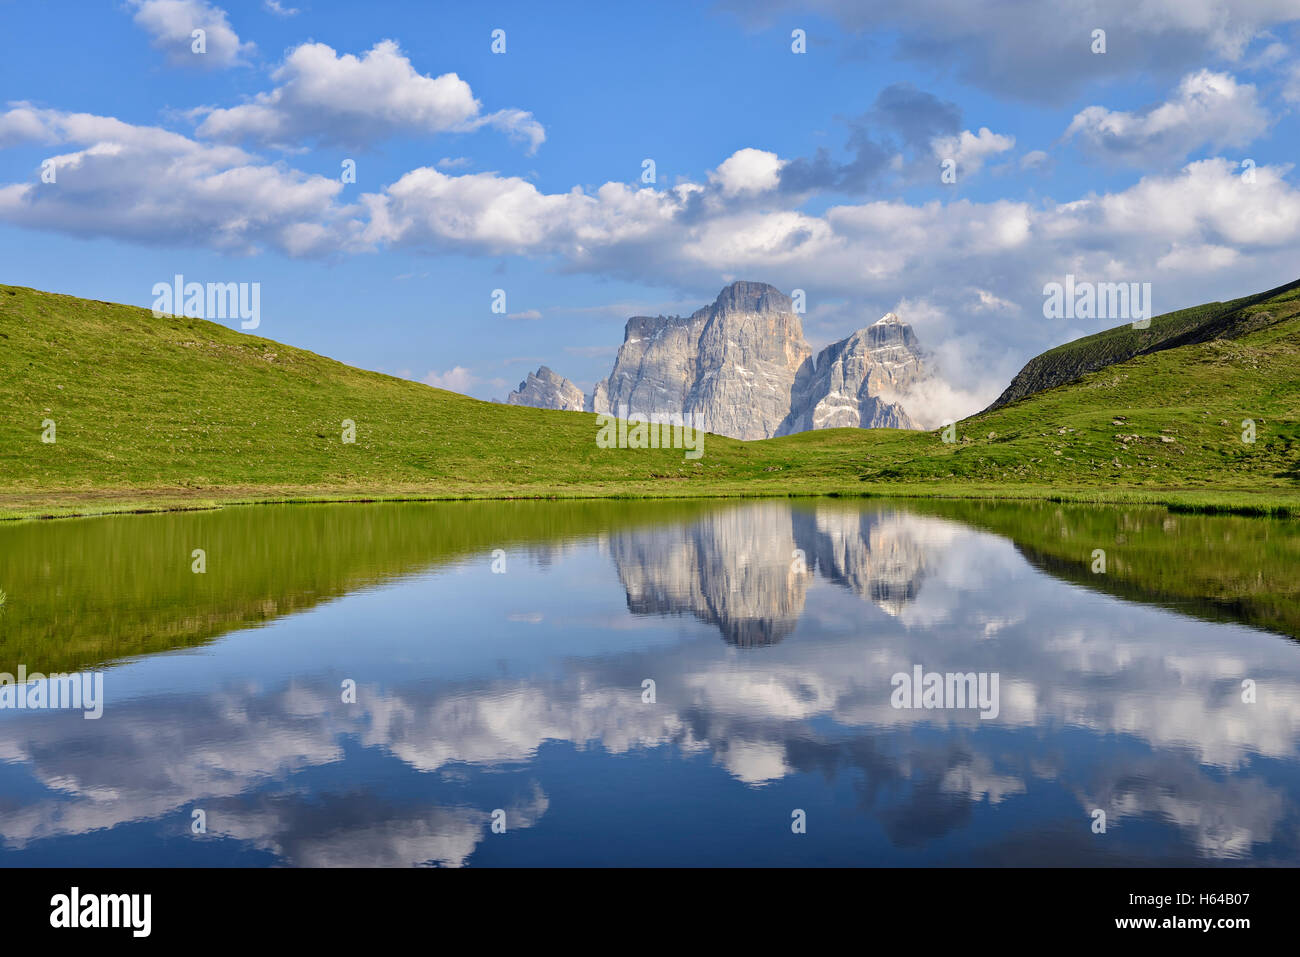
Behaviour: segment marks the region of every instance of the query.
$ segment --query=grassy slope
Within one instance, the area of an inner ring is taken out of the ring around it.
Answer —
[[[936,434],[878,430],[827,430],[749,444],[709,435],[700,461],[684,461],[679,450],[597,449],[595,416],[490,404],[364,370],[202,320],[153,317],[148,310],[0,285],[0,444],[0,516],[15,517],[280,499],[373,497],[644,496],[835,494],[954,495],[1300,508],[1300,293],[1294,290],[1249,308],[1268,311],[1275,324],[1236,340],[1193,345],[1143,356],[960,423],[958,444],[943,444]],[[1239,438],[1243,417],[1257,422],[1258,442],[1245,446]],[[57,443],[40,442],[41,420],[57,421]],[[357,423],[356,444],[340,442],[344,418]]]
[[[1203,342],[1213,338],[1235,338],[1280,318],[1273,311],[1256,307],[1300,287],[1300,281],[1266,292],[1229,301],[1208,303],[1154,317],[1146,329],[1136,329],[1128,323],[1065,343],[1030,360],[990,408],[996,408],[1044,390],[1076,380],[1086,374],[1135,357],[1194,342]]]

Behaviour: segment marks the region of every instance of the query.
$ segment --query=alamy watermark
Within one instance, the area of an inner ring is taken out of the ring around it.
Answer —
[[[131,930],[134,938],[148,937],[151,932],[151,894],[145,893],[98,894],[82,892],[78,886],[72,886],[68,894],[57,894],[50,898],[51,912],[49,921],[52,928],[61,929],[94,928],[119,928]]]
[[[1093,282],[1086,281],[1078,282],[1073,274],[1067,274],[1064,283],[1050,282],[1043,286],[1044,303],[1043,316],[1049,319],[1109,319],[1130,320],[1134,329],[1149,328],[1152,312],[1151,283]]]
[[[250,330],[260,326],[260,282],[207,282],[185,282],[183,275],[176,273],[172,283],[158,282],[152,288],[153,301],[152,312],[155,318],[180,315],[187,317],[211,320],[240,319],[241,329]]]
[[[683,458],[693,460],[702,457],[705,431],[704,416],[700,413],[628,413],[626,405],[620,405],[617,416],[607,413],[598,414],[596,443],[599,448],[629,448],[633,449],[654,448],[673,448],[686,450]]]
[[[981,719],[995,719],[999,713],[999,673],[978,672],[952,673],[925,672],[921,664],[915,664],[911,673],[899,672],[892,676],[891,705],[896,709],[979,709]]]
[[[84,719],[99,719],[103,712],[103,672],[60,673],[47,676],[39,673],[28,674],[25,665],[19,664],[17,676],[6,672],[0,672],[0,710],[51,710],[74,709],[84,710]]]

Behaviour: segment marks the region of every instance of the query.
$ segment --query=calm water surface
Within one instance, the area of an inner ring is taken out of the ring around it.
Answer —
[[[710,504],[535,503],[290,506],[12,525],[0,529],[0,671],[104,671],[104,716],[88,721],[77,711],[0,710],[0,862],[9,865],[735,865],[1300,864],[1300,646],[1296,643],[1300,548],[1294,522],[1048,506],[823,502]],[[892,675],[923,670],[997,674],[999,711],[894,708]],[[206,573],[191,571],[197,548],[206,551]],[[1106,812],[1106,833],[1094,833],[1094,811]],[[791,830],[796,809],[806,816],[806,834]],[[194,811],[204,811],[206,833],[193,833]],[[1100,547],[1108,569],[1093,572]]]

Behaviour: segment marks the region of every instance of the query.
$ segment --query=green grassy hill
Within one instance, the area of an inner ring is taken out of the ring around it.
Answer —
[[[1136,329],[1129,323],[1061,345],[1030,360],[989,409],[994,409],[1045,390],[1074,381],[1086,374],[1134,357],[1218,338],[1227,339],[1237,338],[1294,315],[1290,310],[1276,308],[1276,303],[1300,287],[1298,281],[1270,291],[1225,302],[1214,302],[1153,317],[1147,329]]]
[[[364,370],[200,319],[153,317],[149,310],[0,285],[0,517],[19,517],[213,505],[223,502],[355,498],[670,496],[821,494],[947,495],[1167,503],[1189,507],[1300,508],[1300,292],[1292,287],[1250,307],[1268,312],[1269,324],[1236,338],[1187,345],[1137,357],[958,424],[956,443],[944,443],[938,433],[879,430],[829,430],[749,443],[709,435],[701,460],[687,461],[679,450],[598,449],[596,416],[492,404]],[[1242,419],[1254,420],[1258,440],[1242,443]],[[356,422],[356,443],[342,442],[344,419]],[[45,420],[55,422],[55,443],[41,442]]]

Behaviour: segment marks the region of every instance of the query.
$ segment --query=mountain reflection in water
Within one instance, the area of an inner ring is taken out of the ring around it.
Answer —
[[[628,609],[638,615],[690,614],[718,627],[725,640],[740,647],[771,645],[793,633],[805,608],[810,580],[817,576],[843,586],[895,616],[915,597],[925,571],[926,551],[914,535],[917,526],[900,517],[830,508],[795,511],[783,504],[765,503],[718,512],[694,523],[610,536],[609,548],[628,596]]]

